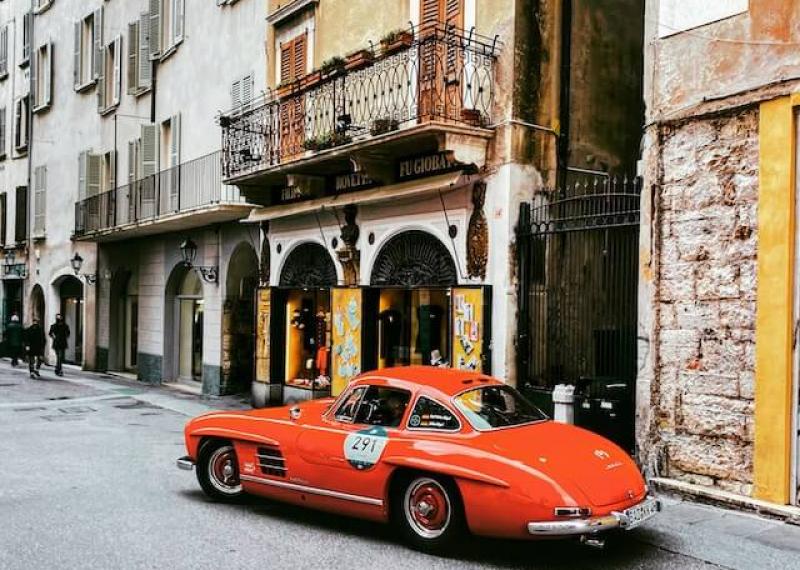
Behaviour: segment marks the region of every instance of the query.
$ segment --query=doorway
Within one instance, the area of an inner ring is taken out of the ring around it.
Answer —
[[[199,277],[195,271],[188,271],[184,277],[177,299],[178,323],[178,375],[180,380],[188,380],[196,382],[202,382],[203,341],[204,300],[202,294],[202,284]]]
[[[46,323],[45,302],[44,293],[40,285],[36,284],[32,289],[31,294],[31,301],[30,306],[31,316],[31,321],[36,320],[44,327]]]
[[[61,304],[61,313],[70,332],[64,358],[65,362],[78,365],[82,364],[83,348],[82,344],[83,336],[83,286],[80,280],[72,276],[66,276],[59,285],[59,293]]]

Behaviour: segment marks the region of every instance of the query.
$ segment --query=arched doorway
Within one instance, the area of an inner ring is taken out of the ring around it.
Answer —
[[[82,364],[83,350],[83,283],[74,276],[69,275],[62,278],[56,283],[60,301],[60,314],[62,314],[70,332],[64,357],[65,363]]]
[[[255,345],[254,340],[254,323],[253,319],[255,291],[259,277],[259,262],[254,249],[249,244],[241,243],[235,249],[230,259],[226,280],[226,294],[223,310],[223,357],[223,392],[230,393],[249,387],[253,374]]]
[[[138,275],[129,271],[117,271],[112,279],[110,297],[110,317],[109,368],[113,370],[130,371],[136,371],[137,367],[138,347]]]
[[[165,319],[164,368],[166,372],[167,380],[178,380],[192,383],[202,381],[203,365],[203,342],[204,302],[202,281],[196,271],[189,269],[180,264],[173,271],[167,283],[165,299]]]
[[[39,284],[35,284],[31,291],[30,312],[31,310],[30,321],[37,320],[43,327],[46,325],[45,298],[43,289]]]
[[[376,256],[371,273],[371,289],[365,295],[365,361],[367,369],[404,365],[435,364],[447,359],[450,352],[450,336],[449,324],[451,288],[457,285],[457,274],[455,262],[444,244],[433,235],[420,230],[411,230],[396,235],[386,241]]]
[[[271,327],[272,377],[284,381],[284,400],[288,402],[322,396],[330,392],[331,300],[331,288],[337,284],[337,274],[333,259],[324,246],[314,243],[304,243],[297,246],[288,253],[280,273],[279,286],[274,292],[273,301],[275,307]]]

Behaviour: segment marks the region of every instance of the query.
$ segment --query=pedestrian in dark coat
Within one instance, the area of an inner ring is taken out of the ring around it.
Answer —
[[[28,358],[29,370],[31,378],[40,376],[39,372],[43,359],[44,351],[46,343],[44,331],[37,318],[35,318],[30,326],[25,330],[24,337],[25,347]]]
[[[64,321],[62,314],[57,314],[55,323],[51,325],[48,333],[52,341],[52,346],[57,356],[55,373],[59,376],[63,376],[63,362],[70,332],[69,326]]]
[[[11,360],[12,366],[16,367],[18,363],[18,360],[22,351],[23,341],[22,337],[23,333],[22,326],[18,315],[14,312],[6,328],[6,341],[9,354]]]

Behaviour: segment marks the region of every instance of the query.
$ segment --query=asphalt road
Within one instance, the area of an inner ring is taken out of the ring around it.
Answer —
[[[45,372],[43,381],[30,380],[22,370],[11,371],[5,361],[0,366],[0,558],[1,569],[254,568],[479,568],[592,568],[705,569],[721,567],[659,543],[659,530],[643,528],[624,534],[600,552],[573,542],[512,542],[477,539],[466,539],[458,559],[439,558],[416,553],[397,541],[390,527],[302,509],[258,499],[236,506],[210,503],[199,489],[193,473],[176,470],[175,459],[183,453],[182,427],[188,417],[141,397],[154,392],[118,384],[78,385]],[[173,397],[159,392],[163,402]]]

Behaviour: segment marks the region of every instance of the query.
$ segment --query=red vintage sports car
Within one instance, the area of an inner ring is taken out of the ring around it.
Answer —
[[[367,373],[355,379],[338,398],[313,401],[294,406],[259,410],[213,412],[190,420],[184,429],[188,455],[178,460],[178,467],[197,470],[198,483],[210,498],[229,502],[247,493],[375,521],[391,521],[415,547],[431,551],[449,548],[466,531],[485,536],[512,538],[579,536],[596,545],[602,545],[602,531],[634,528],[658,513],[661,503],[649,496],[646,484],[632,459],[614,444],[597,435],[573,426],[553,422],[512,388],[495,379],[477,373],[427,367],[403,367]]]

